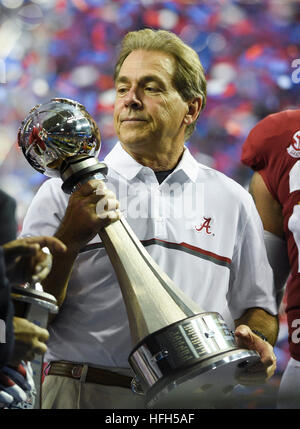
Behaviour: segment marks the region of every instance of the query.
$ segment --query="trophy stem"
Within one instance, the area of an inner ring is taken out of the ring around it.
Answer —
[[[200,309],[176,287],[172,281],[158,266],[146,251],[141,243],[137,238],[124,218],[111,224],[100,231],[99,234],[108,254],[117,276],[125,303],[128,315],[131,334],[133,342],[135,345],[148,335],[165,327],[171,324],[204,311]]]

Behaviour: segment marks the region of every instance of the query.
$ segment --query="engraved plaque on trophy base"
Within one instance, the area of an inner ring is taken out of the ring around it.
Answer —
[[[237,377],[247,367],[260,360],[258,354],[252,350],[239,349],[236,344],[232,333],[228,328],[220,314],[213,312],[206,312],[172,324],[146,337],[134,348],[129,357],[129,362],[136,375],[135,383],[141,388],[146,397],[146,403],[149,408],[221,408],[226,405],[226,401],[237,381]]]

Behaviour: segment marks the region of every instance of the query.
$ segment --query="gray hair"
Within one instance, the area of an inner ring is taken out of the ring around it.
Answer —
[[[173,56],[176,64],[176,71],[173,77],[173,85],[181,96],[184,101],[190,101],[197,97],[201,97],[202,101],[201,110],[205,107],[206,101],[206,81],[203,68],[197,53],[189,46],[182,41],[178,36],[171,32],[163,30],[142,29],[144,30],[134,31],[127,33],[123,40],[114,72],[114,80],[117,80],[122,64],[128,55],[135,50],[160,51]],[[186,141],[190,137],[194,130],[197,122],[195,121],[187,127],[185,137]]]

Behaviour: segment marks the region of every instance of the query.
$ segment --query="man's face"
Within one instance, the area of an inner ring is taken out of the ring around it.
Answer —
[[[162,52],[137,50],[129,54],[122,66],[116,84],[116,98],[114,112],[114,124],[116,132],[123,145],[129,149],[138,150],[148,149],[162,151],[171,144],[174,146],[183,145],[185,128],[184,117],[188,110],[188,104],[184,102],[179,94],[172,84],[172,77],[174,72],[175,62],[173,57]]]

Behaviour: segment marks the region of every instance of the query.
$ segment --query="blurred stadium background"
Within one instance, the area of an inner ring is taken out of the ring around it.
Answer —
[[[188,143],[190,150],[198,160],[223,172],[247,188],[251,172],[240,164],[241,145],[252,127],[267,114],[290,108],[297,108],[300,90],[300,0],[180,0],[176,1],[134,0],[107,1],[101,0],[0,0],[0,187],[17,199],[19,227],[34,194],[45,178],[32,170],[25,161],[16,144],[17,130],[30,108],[51,98],[60,96],[77,100],[82,103],[98,122],[102,137],[102,149],[100,157],[104,157],[116,140],[113,127],[112,115],[114,95],[112,72],[120,40],[126,32],[146,27],[167,29],[174,32],[197,51],[205,69],[208,82],[208,105],[199,119],[196,131]],[[257,388],[255,392],[258,398],[276,390],[288,359],[287,330],[283,304],[281,314],[281,328],[276,350],[278,365],[276,376],[263,388]],[[246,406],[253,409],[262,405],[254,396],[249,399]],[[264,406],[273,407],[272,399]]]

